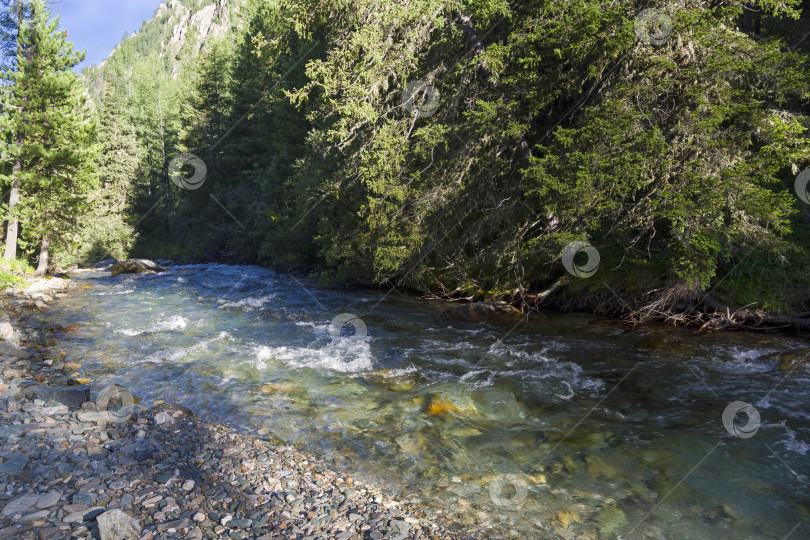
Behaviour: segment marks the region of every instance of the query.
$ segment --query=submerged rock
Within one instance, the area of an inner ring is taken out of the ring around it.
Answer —
[[[639,341],[636,347],[646,350],[657,350],[675,354],[691,355],[695,353],[695,348],[689,343],[679,336],[664,332],[655,332]]]
[[[514,319],[523,315],[521,311],[509,304],[503,303],[492,303],[477,302],[451,307],[446,309],[440,314],[439,319],[444,320],[466,322],[482,322],[506,319]]]
[[[433,416],[442,416],[452,414],[469,417],[478,417],[479,413],[475,404],[469,396],[455,396],[451,397],[445,394],[438,394],[431,397],[426,409],[427,414]]]
[[[29,352],[19,348],[13,344],[6,341],[0,341],[0,356],[13,357],[23,359],[29,358],[33,355]]]
[[[629,523],[623,511],[615,506],[609,506],[600,511],[596,518],[596,524],[601,535],[607,537],[614,537]]]
[[[801,367],[810,365],[810,348],[808,348],[788,353],[782,354],[780,358],[779,367],[780,371],[787,373],[791,373],[801,368]]]
[[[146,259],[129,259],[125,260],[116,260],[110,268],[110,270],[113,276],[126,273],[147,273],[162,272],[166,270],[163,267],[153,261]]]

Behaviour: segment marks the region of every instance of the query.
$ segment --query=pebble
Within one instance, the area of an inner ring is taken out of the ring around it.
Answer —
[[[41,496],[40,496],[35,506],[40,509],[44,509],[49,508],[56,504],[61,498],[61,493],[58,491],[51,491]]]
[[[209,539],[340,538],[462,538],[462,528],[451,528],[446,520],[439,522],[428,509],[400,502],[329,468],[325,461],[284,444],[277,444],[208,422],[181,405],[164,403],[160,408],[141,408],[126,423],[108,422],[91,407],[79,405],[89,386],[66,386],[73,370],[69,360],[41,358],[49,352],[44,348],[34,357],[21,352],[3,364],[0,382],[0,538],[71,538],[117,540],[125,537],[145,540],[161,538]]]

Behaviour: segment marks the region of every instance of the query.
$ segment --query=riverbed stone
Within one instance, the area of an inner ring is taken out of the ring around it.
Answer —
[[[79,409],[83,403],[89,400],[89,394],[90,390],[88,386],[65,387],[53,387],[41,385],[35,385],[24,388],[21,392],[22,395],[38,398],[50,403],[57,404],[62,404],[72,409]]]
[[[60,500],[61,496],[61,492],[54,490],[40,496],[35,506],[40,509],[45,509],[49,508],[53,506]]]
[[[68,377],[76,379],[78,365],[66,365],[65,357],[47,358],[49,351],[40,351],[36,362],[13,356],[0,356],[0,472],[0,497],[9,497],[7,502],[0,501],[0,538],[100,538],[104,540],[134,538],[254,538],[295,537],[302,538],[367,537],[370,531],[382,531],[387,538],[402,537],[403,524],[421,523],[428,537],[456,539],[443,525],[408,517],[408,512],[424,512],[408,503],[394,500],[347,476],[328,469],[334,458],[306,454],[290,446],[274,444],[194,416],[191,410],[179,404],[155,402],[149,407],[140,407],[130,422],[101,424],[85,414],[97,411],[89,401],[88,386],[60,386]],[[65,330],[61,326],[28,320],[31,329],[54,330],[55,339],[63,339]],[[21,304],[30,315],[32,306]],[[13,492],[36,489],[36,493]],[[378,518],[368,518],[373,509]]]
[[[15,498],[6,503],[1,512],[0,510],[0,518],[4,518],[17,513],[25,513],[34,510],[39,499],[39,495],[33,494],[27,494]]]
[[[32,354],[25,350],[21,349],[12,343],[8,341],[0,341],[0,356],[11,357],[22,359],[26,359],[31,358]]]
[[[29,461],[28,457],[21,453],[13,453],[8,456],[5,459],[0,465],[0,474],[10,474],[17,473],[23,470]]]
[[[138,520],[122,511],[117,509],[113,509],[100,514],[96,519],[101,540],[139,540],[142,528]]]
[[[6,321],[2,321],[0,324],[0,339],[9,341],[13,339],[14,335],[14,328],[10,323]]]
[[[629,523],[623,511],[617,507],[611,506],[605,508],[599,512],[596,518],[596,524],[601,535],[605,537],[612,538],[616,536]]]

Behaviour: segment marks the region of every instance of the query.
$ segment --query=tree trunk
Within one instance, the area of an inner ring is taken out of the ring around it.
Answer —
[[[6,260],[15,260],[18,235],[18,220],[12,216],[8,224],[3,258]],[[13,165],[12,174],[12,183],[9,196],[8,210],[10,215],[20,199],[19,194],[20,185],[19,182],[19,176],[22,170],[22,163],[18,158]],[[17,2],[16,6],[17,12],[17,50],[21,53],[23,44],[21,33],[23,26],[23,8],[21,2]],[[16,139],[16,144],[19,149],[24,145],[24,137],[22,133],[18,131]],[[33,50],[30,44],[26,52],[26,58],[29,63],[33,60]],[[18,65],[16,69],[19,71],[23,68]],[[23,114],[24,110],[19,113]]]
[[[12,217],[9,222],[7,228],[6,241],[3,259],[7,260],[12,260],[16,259],[16,254],[18,230],[18,223],[17,219]],[[21,170],[21,163],[19,160],[14,163],[12,175],[14,178],[10,191],[8,208],[11,213],[19,200],[19,181],[18,176]]]
[[[49,255],[49,242],[47,234],[43,236],[41,244],[38,266],[34,274],[35,277],[42,277],[46,274],[48,265]]]

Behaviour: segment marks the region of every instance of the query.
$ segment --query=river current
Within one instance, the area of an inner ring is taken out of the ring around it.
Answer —
[[[437,317],[449,303],[419,300],[383,291],[322,288],[307,280],[256,266],[183,265],[155,275],[80,274],[73,279],[91,285],[59,301],[44,315],[50,322],[80,327],[56,344],[95,386],[120,383],[145,403],[160,399],[182,403],[204,417],[277,438],[330,460],[335,468],[384,486],[403,499],[419,501],[486,536],[526,538],[797,539],[810,537],[810,456],[809,371],[803,366],[790,373],[779,369],[780,355],[808,347],[804,341],[773,334],[721,334],[697,336],[686,330],[654,328],[628,332],[616,323],[585,314],[538,315],[519,325],[449,323]]]

